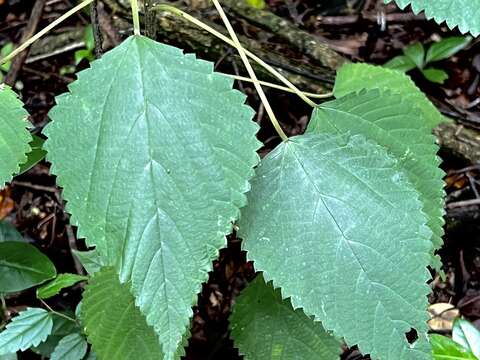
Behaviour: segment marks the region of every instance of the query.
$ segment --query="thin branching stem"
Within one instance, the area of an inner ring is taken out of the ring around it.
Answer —
[[[283,130],[280,125],[261,85],[250,62],[245,53],[245,51],[240,43],[236,34],[232,26],[218,0],[212,0],[218,12],[228,31],[230,36],[235,44],[244,65],[250,77],[251,78],[264,107],[275,129],[283,141],[288,141],[288,137]]]
[[[285,86],[265,81],[259,80],[259,83],[263,86],[269,87],[275,89],[291,93],[296,93],[293,90]],[[333,97],[333,93],[332,92],[321,94],[307,92],[301,91],[304,95],[310,98],[323,99]],[[239,81],[252,82],[254,81],[251,78],[247,77],[230,74],[224,73],[219,72],[220,75],[234,79]]]
[[[68,11],[50,24],[27,40],[17,48],[8,55],[0,60],[0,65],[5,63],[9,61],[26,49],[33,43],[71,16],[91,3],[94,0],[84,0],[76,6]]]
[[[140,28],[139,13],[138,0],[130,0],[132,14],[134,31],[134,35],[140,35]]]
[[[237,48],[236,43],[229,38],[213,28],[183,11],[173,6],[166,4],[158,4],[154,8],[161,11],[167,11],[179,16],[201,28],[233,47]],[[310,106],[317,107],[317,104],[310,99],[284,76],[274,68],[265,62],[257,56],[248,50],[244,49],[246,55],[264,68],[283,83]]]
[[[51,308],[46,302],[41,299],[39,299],[42,304],[46,307],[48,311],[59,316],[64,318],[70,321],[78,324],[77,320],[66,315],[62,313],[56,311]]]

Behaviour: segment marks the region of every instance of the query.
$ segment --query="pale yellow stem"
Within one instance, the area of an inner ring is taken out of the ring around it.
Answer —
[[[237,48],[236,43],[218,31],[197,19],[185,12],[170,5],[164,4],[160,4],[153,7],[158,10],[168,11],[180,16],[208,32],[235,48]],[[318,105],[310,99],[284,76],[271,66],[265,62],[257,56],[248,50],[244,49],[246,55],[268,71],[277,78],[308,104],[314,108]]]
[[[134,35],[140,35],[140,26],[139,15],[138,0],[130,0],[130,2],[132,14],[133,21]]]
[[[270,104],[263,90],[261,85],[258,80],[254,70],[250,63],[244,50],[238,39],[234,30],[218,0],[212,0],[218,12],[228,31],[230,36],[235,44],[244,65],[256,89],[264,107],[272,123],[272,124],[283,141],[288,141],[288,136],[284,132],[280,125]]]
[[[272,88],[291,93],[295,93],[295,91],[285,86],[280,85],[260,80],[259,79],[259,83],[264,86]],[[312,93],[308,92],[302,92],[306,97],[312,98],[323,99],[333,97],[333,93],[332,92],[321,94]],[[234,79],[239,81],[252,82],[254,81],[251,78],[247,77],[230,74],[224,73],[219,73],[220,75]]]

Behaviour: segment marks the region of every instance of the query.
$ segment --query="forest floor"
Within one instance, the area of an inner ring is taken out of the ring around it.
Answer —
[[[382,1],[363,0],[351,1],[332,0],[321,2],[317,0],[269,0],[266,5],[269,11],[288,20],[296,27],[319,38],[344,57],[353,61],[382,64],[400,53],[405,46],[417,41],[427,45],[440,38],[461,35],[411,13],[401,11],[393,5],[384,6]],[[437,331],[448,333],[451,325],[448,316],[459,313],[480,327],[480,166],[443,147],[439,154],[443,161],[447,197],[444,245],[440,252],[447,279],[432,272],[432,293],[429,299],[435,311],[440,303],[450,303],[455,310],[439,315],[444,321],[433,322]],[[65,211],[60,188],[56,184],[47,162],[43,161],[26,173],[17,177],[0,195],[0,218],[12,223],[23,235],[50,257],[59,272],[81,272],[81,268],[71,254],[72,249],[86,250],[84,241],[75,237],[76,229],[69,227],[69,216]],[[228,318],[234,299],[255,275],[254,264],[247,262],[240,246],[241,240],[231,236],[228,247],[224,249],[200,295],[194,310],[192,334],[187,350],[187,360],[228,359],[242,359],[229,337]],[[30,115],[34,133],[38,134],[48,122],[48,112],[55,103],[55,96],[67,91],[68,84],[75,80],[74,72],[89,66],[85,58],[75,65],[74,51],[84,47],[82,34],[90,21],[89,12],[79,12],[50,34],[49,41],[33,49],[12,80]],[[480,126],[479,88],[480,72],[480,45],[475,39],[467,49],[436,65],[448,72],[450,78],[442,85],[427,82],[417,70],[410,73],[416,83],[442,111],[464,127],[478,130]],[[17,45],[21,40],[22,32],[29,20],[35,0],[0,0],[0,48],[11,42]],[[308,121],[311,110],[292,95],[270,89],[267,93],[289,135],[302,133]],[[265,154],[279,142],[251,85],[240,82],[239,86],[249,97],[249,104],[258,111],[256,120],[261,126],[259,137],[265,145],[260,154]],[[100,15],[106,50],[130,33],[122,25],[120,15],[112,16],[112,0],[105,2]],[[235,26],[239,33],[278,50],[284,46],[282,37],[255,26],[245,19],[236,18]],[[37,28],[42,28],[74,5],[74,0],[47,0]],[[81,285],[68,289],[49,301],[49,305],[58,310],[74,309],[81,298]],[[12,315],[28,306],[40,306],[33,289],[8,298],[6,305]],[[217,58],[217,70],[243,73],[240,64],[230,60],[232,50],[226,46],[218,50],[224,55]],[[213,22],[219,23],[214,13],[205,7],[202,0],[191,0],[181,4],[196,13],[202,13]],[[291,50],[289,55],[308,68],[310,60],[302,52]],[[160,30],[157,40],[186,46],[171,33],[167,38]],[[354,349],[346,349],[341,359],[362,359],[361,355]],[[320,77],[328,89],[333,82],[325,75]],[[25,353],[24,358],[37,358],[33,353]]]

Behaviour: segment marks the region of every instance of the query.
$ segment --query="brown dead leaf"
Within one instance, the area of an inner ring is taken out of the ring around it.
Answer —
[[[13,200],[10,196],[11,196],[11,192],[9,187],[6,187],[6,188],[0,191],[0,220],[4,219],[6,217],[14,210],[14,206],[15,204]]]
[[[455,308],[452,304],[446,303],[437,303],[429,306],[428,311],[431,318],[428,322],[429,327],[434,331],[449,332],[451,331],[453,326],[453,322],[460,314],[459,310]]]

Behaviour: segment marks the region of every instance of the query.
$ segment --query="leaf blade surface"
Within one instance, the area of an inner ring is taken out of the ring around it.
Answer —
[[[239,232],[249,259],[254,261],[256,269],[263,272],[266,280],[281,288],[284,298],[290,297],[294,308],[303,308],[307,315],[314,315],[327,330],[333,330],[338,337],[344,337],[349,345],[359,344],[361,350],[375,357],[387,359],[428,359],[429,346],[425,342],[427,316],[426,312],[429,274],[426,268],[429,258],[431,232],[426,225],[417,193],[396,163],[382,147],[367,141],[361,136],[344,137],[321,134],[311,134],[292,138],[278,147],[262,161],[253,180],[248,206],[242,213]],[[421,340],[416,348],[410,348],[404,334],[415,327]]]
[[[256,151],[260,144],[255,137],[258,126],[252,122],[252,110],[244,105],[245,96],[232,89],[232,82],[213,72],[213,65],[184,54],[178,49],[157,43],[140,36],[133,36],[92,64],[92,69],[79,73],[78,80],[70,86],[70,93],[57,98],[58,105],[49,113],[53,121],[45,132],[49,137],[45,145],[59,182],[64,188],[64,195],[74,223],[79,226],[80,237],[85,237],[89,246],[95,246],[104,264],[116,267],[122,283],[129,282],[137,304],[158,333],[167,357],[172,356],[180,344],[192,313],[191,308],[219,250],[226,245],[225,236],[231,232],[232,224],[246,200],[244,193],[249,190],[249,179],[258,160]],[[73,140],[69,138],[72,133],[78,134]],[[79,172],[87,175],[79,178]]]

